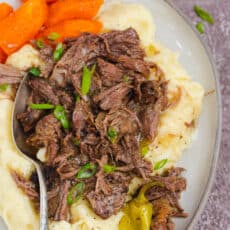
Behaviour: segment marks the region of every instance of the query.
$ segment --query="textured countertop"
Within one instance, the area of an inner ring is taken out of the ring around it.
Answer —
[[[217,67],[217,71],[219,72],[220,78],[222,96],[223,116],[222,140],[216,176],[208,201],[199,221],[196,226],[195,230],[230,230],[230,139],[229,141],[230,135],[230,0],[171,0],[192,22],[196,23],[199,19],[195,14],[192,7],[196,4],[208,10],[215,19],[215,23],[213,26],[205,25],[205,35],[202,35],[204,40],[208,45],[211,51]]]

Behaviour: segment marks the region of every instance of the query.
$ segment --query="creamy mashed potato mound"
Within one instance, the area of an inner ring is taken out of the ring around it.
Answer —
[[[204,92],[203,88],[198,84],[192,81],[178,62],[178,55],[159,44],[154,41],[155,28],[152,19],[151,15],[143,6],[136,4],[110,3],[103,6],[97,18],[103,22],[105,31],[113,29],[123,30],[129,27],[136,29],[140,37],[143,47],[148,55],[147,60],[153,61],[161,67],[165,74],[165,78],[169,81],[168,88],[169,89],[168,96],[171,106],[161,116],[158,134],[148,153],[145,157],[153,163],[153,168],[155,162],[167,158],[168,160],[165,168],[172,166],[178,161],[184,149],[189,145],[194,128],[193,125],[196,121],[200,113],[201,105]],[[34,230],[39,229],[39,218],[34,209],[32,204],[29,199],[15,184],[10,174],[10,170],[15,170],[28,178],[34,168],[31,163],[23,158],[17,151],[12,141],[11,134],[11,118],[13,102],[9,100],[0,100],[0,109],[1,107],[0,120],[1,125],[0,134],[0,195],[1,199],[0,204],[0,214],[7,223],[9,230]],[[106,220],[99,219],[89,207],[87,201],[82,200],[75,204],[71,208],[71,224],[64,221],[56,222],[50,220],[49,229],[54,230],[108,230],[106,229],[114,230],[118,229],[118,225],[123,213],[120,212]],[[8,58],[7,63],[23,70],[25,70],[32,66],[40,66],[43,64],[39,57],[38,52],[31,45],[26,45]],[[141,180],[135,179],[129,189],[131,194],[138,186]]]
[[[36,67],[42,67],[44,64],[40,58],[39,57],[39,52],[30,45],[24,45],[21,49],[9,56],[6,61],[6,64],[9,64],[19,69],[24,70],[28,70],[31,66]]]

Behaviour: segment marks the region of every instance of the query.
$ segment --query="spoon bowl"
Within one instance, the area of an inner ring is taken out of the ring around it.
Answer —
[[[47,230],[48,228],[48,223],[47,194],[46,187],[41,165],[39,163],[36,159],[36,154],[38,150],[38,149],[32,147],[27,144],[26,140],[28,136],[24,131],[20,123],[17,118],[17,114],[24,113],[22,112],[26,111],[27,105],[27,101],[30,95],[31,90],[30,89],[27,84],[28,76],[26,75],[21,82],[16,95],[14,105],[12,120],[12,134],[13,140],[18,150],[23,156],[25,158],[31,162],[35,167],[38,177],[40,193],[40,230]]]

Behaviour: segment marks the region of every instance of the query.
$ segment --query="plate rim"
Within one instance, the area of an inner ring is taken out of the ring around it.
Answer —
[[[222,105],[220,85],[220,77],[210,49],[198,32],[195,27],[191,20],[174,4],[173,4],[171,0],[164,0],[164,2],[176,12],[185,22],[190,28],[196,36],[203,47],[207,55],[209,61],[211,65],[211,68],[213,73],[216,93],[217,107],[216,105],[217,111],[216,110],[217,115],[216,122],[217,126],[215,134],[215,140],[214,144],[212,161],[209,174],[207,183],[206,184],[198,206],[195,211],[191,219],[187,225],[187,229],[190,230],[194,229],[195,224],[198,222],[199,218],[207,203],[215,178],[217,169],[217,165],[219,157],[220,151],[221,142],[222,128]]]

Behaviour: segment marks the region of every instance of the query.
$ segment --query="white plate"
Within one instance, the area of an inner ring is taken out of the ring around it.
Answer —
[[[221,111],[220,94],[218,81],[214,66],[206,47],[202,43],[199,36],[179,12],[163,0],[136,0],[137,3],[143,3],[152,12],[156,26],[156,36],[159,41],[171,49],[180,52],[180,61],[192,78],[199,83],[208,91],[215,89],[215,93],[205,97],[196,137],[189,149],[185,151],[181,160],[178,165],[187,169],[185,175],[188,182],[188,186],[181,199],[181,204],[189,214],[189,218],[185,219],[175,219],[176,225],[176,229],[180,230],[185,229],[192,229],[206,201],[212,183],[219,150],[221,123]],[[17,6],[20,0],[8,0],[8,2]],[[0,230],[6,229],[0,220]],[[135,2],[130,0],[129,2]]]

